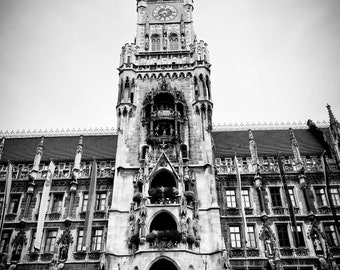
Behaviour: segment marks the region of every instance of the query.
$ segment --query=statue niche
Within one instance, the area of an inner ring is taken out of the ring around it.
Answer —
[[[73,243],[73,238],[71,233],[67,228],[63,233],[59,240],[58,239],[57,243],[59,246],[59,261],[66,261],[68,257],[69,246]]]
[[[13,248],[11,260],[14,261],[18,261],[20,260],[23,247],[27,242],[26,236],[24,231],[20,231],[15,238],[12,243]]]

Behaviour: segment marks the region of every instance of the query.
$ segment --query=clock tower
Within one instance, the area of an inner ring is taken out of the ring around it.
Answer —
[[[221,232],[220,218],[215,185],[215,174],[213,165],[212,120],[213,104],[211,100],[210,63],[207,45],[204,41],[197,40],[193,27],[192,13],[194,9],[193,0],[137,0],[137,31],[135,43],[123,45],[120,61],[119,72],[120,83],[118,88],[117,117],[118,140],[112,206],[109,212],[109,219],[106,248],[106,269],[132,269],[136,270],[177,269],[222,269],[224,247]]]

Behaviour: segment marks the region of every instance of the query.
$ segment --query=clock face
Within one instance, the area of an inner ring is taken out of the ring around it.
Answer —
[[[177,11],[175,7],[168,5],[160,5],[153,10],[153,15],[155,19],[162,21],[168,21],[172,20],[176,17],[177,13]]]

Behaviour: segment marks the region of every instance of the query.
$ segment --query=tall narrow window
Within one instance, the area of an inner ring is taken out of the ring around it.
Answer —
[[[294,187],[289,187],[288,190],[290,199],[292,203],[293,207],[297,207],[297,205],[294,193]]]
[[[21,195],[19,194],[12,194],[10,198],[9,208],[8,209],[8,213],[16,214],[18,211],[20,200]]]
[[[277,230],[279,241],[280,247],[290,247],[290,243],[287,228],[287,224],[278,224],[277,226]]]
[[[95,210],[98,211],[104,211],[106,207],[106,195],[108,194],[104,193],[97,193],[96,196],[96,205]]]
[[[250,248],[256,248],[256,241],[255,232],[255,228],[252,224],[251,226],[247,226],[247,230],[248,238],[247,244],[246,246]]]
[[[60,213],[62,208],[63,196],[63,194],[53,194],[53,200],[51,212],[54,213]]]
[[[86,212],[87,208],[88,200],[88,193],[84,193],[83,196],[82,208],[82,212]]]
[[[48,230],[46,234],[45,247],[45,253],[49,253],[54,252],[54,248],[56,241],[57,234],[57,230]]]
[[[326,206],[328,205],[326,196],[325,192],[325,188],[321,187],[319,188],[315,188],[316,197],[318,205],[321,206]]]
[[[36,237],[36,230],[32,230],[31,233],[31,238],[30,245],[29,249],[30,247],[30,251],[31,253],[35,252],[34,244]]]
[[[151,40],[151,47],[152,51],[160,51],[161,47],[160,36],[156,34],[157,35],[152,35]]]
[[[79,229],[78,231],[77,242],[76,250],[79,251],[85,251],[86,249],[85,245],[84,247],[83,244],[83,237],[84,231],[83,229]]]
[[[240,227],[238,226],[230,226],[230,239],[231,247],[234,248],[240,248],[241,246],[241,242]]]
[[[226,190],[226,206],[231,208],[235,208],[236,206],[236,197],[235,190]]]
[[[11,231],[3,231],[2,234],[0,244],[0,253],[8,253],[9,249],[10,239],[11,235]]]
[[[340,206],[340,198],[339,189],[335,187],[334,188],[330,188],[331,199],[335,207],[336,206]]]
[[[178,35],[173,33],[171,35],[170,33],[169,40],[169,47],[171,51],[178,50],[179,48],[179,42]]]
[[[280,192],[280,188],[278,187],[271,187],[270,190],[271,198],[272,202],[272,206],[275,207],[282,207],[282,204]]]
[[[324,225],[324,228],[326,236],[327,241],[330,246],[339,246],[339,241],[335,230],[335,226],[332,224],[326,224],[328,225]]]
[[[3,211],[2,212],[4,205],[4,196],[2,195],[0,195],[0,218],[1,220],[1,215]]]
[[[103,235],[103,230],[101,229],[94,229],[92,233],[92,238],[91,249],[92,251],[96,251],[101,250],[102,239]]]
[[[304,238],[302,225],[297,225],[297,234],[299,241],[299,245],[300,247],[304,247],[305,245],[305,243]]]
[[[249,189],[242,189],[241,194],[242,194],[243,206],[246,208],[250,208],[251,206],[250,202]]]

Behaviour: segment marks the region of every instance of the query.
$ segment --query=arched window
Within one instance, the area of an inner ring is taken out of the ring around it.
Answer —
[[[165,170],[160,170],[151,181],[151,188],[164,187],[175,187],[177,186],[177,182],[174,176],[169,171]]]
[[[167,231],[165,230],[172,231],[170,230],[176,231],[177,229],[177,224],[173,217],[168,213],[166,212],[161,212],[153,219],[150,225],[150,232],[155,231]]]
[[[159,35],[155,34],[156,35],[152,35],[151,40],[151,47],[152,51],[160,51],[161,47],[161,40]]]
[[[170,270],[178,270],[176,266],[170,261],[165,259],[162,259],[158,260],[158,261],[154,263],[150,269],[151,270],[165,269]]]
[[[179,48],[179,40],[177,34],[172,33],[171,35],[170,33],[169,40],[169,45],[170,51],[178,50]]]

